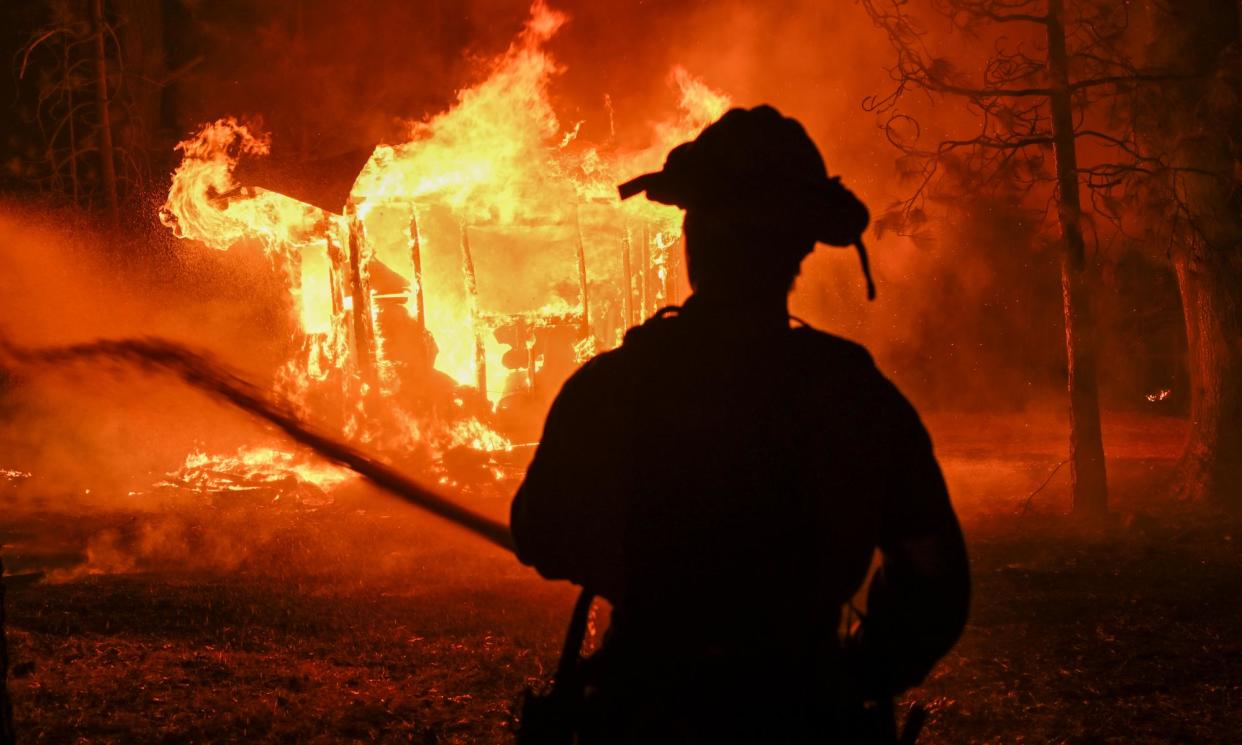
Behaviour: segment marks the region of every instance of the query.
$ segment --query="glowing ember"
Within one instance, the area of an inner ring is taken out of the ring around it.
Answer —
[[[32,477],[31,473],[9,468],[0,468],[0,479],[3,479],[11,484],[17,484]]]

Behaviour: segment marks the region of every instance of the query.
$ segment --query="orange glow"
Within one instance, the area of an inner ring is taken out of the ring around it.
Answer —
[[[577,141],[582,122],[561,123],[551,103],[548,86],[561,69],[543,47],[568,18],[537,0],[525,28],[504,53],[490,63],[484,81],[459,92],[452,108],[408,125],[406,141],[377,146],[351,188],[350,202],[339,216],[271,191],[239,186],[232,173],[240,157],[264,157],[270,150],[267,136],[230,117],[209,124],[178,146],[184,154],[160,217],[178,236],[224,250],[244,239],[257,240],[286,271],[303,338],[303,353],[288,362],[278,379],[283,393],[302,404],[330,389],[345,402],[343,429],[348,435],[396,446],[429,446],[435,453],[462,446],[489,453],[509,449],[509,439],[458,399],[459,415],[445,419],[404,403],[398,348],[407,338],[390,338],[393,324],[383,317],[397,307],[435,340],[435,368],[460,386],[479,388],[490,408],[515,392],[529,391],[549,363],[533,339],[554,327],[576,332],[563,356],[575,363],[618,343],[625,328],[675,298],[681,210],[641,200],[620,203],[614,185],[635,174],[659,168],[669,148],[692,137],[727,109],[730,101],[678,66],[668,78],[680,93],[680,112],[653,127],[650,147],[632,153]],[[378,433],[363,400],[378,391],[400,434]],[[516,358],[530,360],[523,370],[496,337],[515,326],[525,334]],[[369,301],[370,319],[355,317],[358,284]],[[380,287],[396,275],[405,287]],[[628,282],[623,267],[632,261],[636,267]],[[416,277],[415,252],[421,257],[421,272]]]

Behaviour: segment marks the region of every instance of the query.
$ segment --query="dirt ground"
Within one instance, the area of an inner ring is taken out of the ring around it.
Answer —
[[[573,596],[572,587],[542,581],[509,556],[372,495],[358,494],[318,510],[265,506],[163,510],[59,508],[54,494],[36,504],[10,489],[0,530],[7,572],[12,688],[20,742],[369,742],[484,743],[509,741],[517,695],[551,671]],[[937,441],[971,546],[975,593],[971,623],[963,639],[925,685],[906,696],[931,712],[921,743],[1044,743],[1233,742],[1242,728],[1242,569],[1239,524],[1163,498],[1177,437],[1166,422],[1114,421],[1128,444],[1111,450],[1115,519],[1090,528],[1058,515],[1065,507],[1064,473],[1055,475],[1021,515],[1025,499],[1059,464],[1061,443],[1013,426],[973,435],[943,427]],[[503,515],[503,498],[481,505]]]

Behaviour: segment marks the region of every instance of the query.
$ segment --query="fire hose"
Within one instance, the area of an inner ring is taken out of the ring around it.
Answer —
[[[0,338],[0,362],[18,366],[61,365],[93,360],[116,362],[173,375],[189,385],[271,423],[295,441],[309,448],[327,460],[354,471],[393,496],[457,525],[508,551],[515,551],[508,526],[465,507],[439,494],[353,446],[322,433],[301,419],[287,402],[276,399],[210,355],[164,339],[147,337],[115,340],[100,340],[65,346],[32,348],[20,347]]]

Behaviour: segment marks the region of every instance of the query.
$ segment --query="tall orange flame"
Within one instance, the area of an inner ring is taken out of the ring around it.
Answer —
[[[266,136],[229,117],[207,125],[177,147],[184,153],[160,218],[178,235],[222,250],[248,237],[290,262],[290,290],[300,310],[299,325],[307,341],[305,354],[289,363],[282,379],[289,395],[357,378],[367,361],[359,349],[373,333],[375,380],[352,388],[357,395],[376,385],[380,394],[393,395],[400,387],[394,351],[404,340],[387,338],[381,303],[389,314],[397,305],[436,341],[435,367],[463,386],[484,385],[483,395],[493,404],[554,364],[529,338],[516,342],[530,358],[526,371],[517,370],[492,331],[515,324],[526,330],[559,327],[578,329],[573,354],[580,358],[617,343],[624,328],[671,298],[681,211],[640,199],[621,205],[614,184],[635,173],[658,168],[669,148],[693,136],[727,109],[730,100],[678,67],[669,76],[680,93],[680,113],[653,128],[650,148],[619,153],[576,141],[580,125],[562,128],[549,97],[549,84],[561,68],[543,47],[567,21],[567,16],[536,0],[524,29],[505,52],[490,63],[486,80],[460,92],[450,109],[409,125],[407,141],[377,146],[353,185],[346,217],[337,216],[272,191],[239,188],[232,174],[240,156],[263,157],[270,149]],[[440,432],[420,411],[404,411],[399,418],[413,441],[438,437],[444,447],[504,448],[507,440],[470,416]],[[378,287],[395,276],[406,286]],[[356,416],[350,430],[365,431]]]

